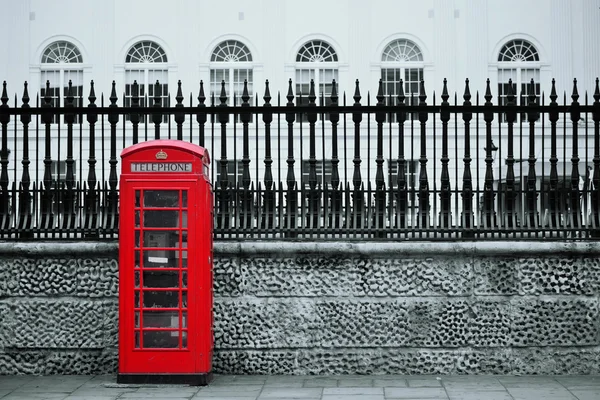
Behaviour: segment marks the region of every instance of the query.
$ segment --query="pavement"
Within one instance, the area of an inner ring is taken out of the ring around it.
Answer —
[[[600,400],[600,375],[537,376],[447,376],[413,375],[409,376],[387,375],[298,376],[218,375],[208,386],[198,387],[183,385],[150,385],[116,384],[116,375],[88,376],[11,376],[1,375],[0,380],[0,400],[18,399],[22,400],[33,399],[110,400],[117,399],[163,399],[254,400],[300,399],[309,400],[390,400],[394,399],[497,400]]]

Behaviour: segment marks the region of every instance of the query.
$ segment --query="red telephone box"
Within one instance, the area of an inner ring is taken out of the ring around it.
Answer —
[[[213,327],[212,303],[213,227],[213,205],[212,188],[208,177],[209,155],[205,148],[189,143],[172,140],[156,140],[131,146],[123,150],[120,187],[119,269],[119,383],[186,383],[200,385],[207,384],[212,377]]]

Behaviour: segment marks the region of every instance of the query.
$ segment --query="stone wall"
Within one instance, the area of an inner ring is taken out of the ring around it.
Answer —
[[[215,372],[238,374],[340,374],[344,373],[443,374],[579,374],[600,373],[600,330],[599,307],[600,283],[600,245],[593,243],[410,243],[388,244],[344,243],[253,243],[215,243]],[[0,243],[0,374],[79,374],[116,372],[118,348],[118,253],[117,244],[86,243]]]

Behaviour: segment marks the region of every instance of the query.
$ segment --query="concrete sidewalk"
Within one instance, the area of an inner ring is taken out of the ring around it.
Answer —
[[[424,376],[357,375],[347,376],[249,376],[217,375],[211,384],[205,387],[194,387],[182,385],[117,385],[115,376],[0,376],[0,400],[19,399],[67,399],[78,400],[147,399],[272,400],[281,399],[330,400],[380,400],[403,399],[486,400],[600,400],[600,376]]]

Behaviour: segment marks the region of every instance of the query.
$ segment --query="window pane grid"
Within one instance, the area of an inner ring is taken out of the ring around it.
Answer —
[[[132,46],[128,53],[126,57],[126,63],[144,63],[163,62],[167,62],[167,57],[165,51],[157,43],[150,41],[141,41]]]

